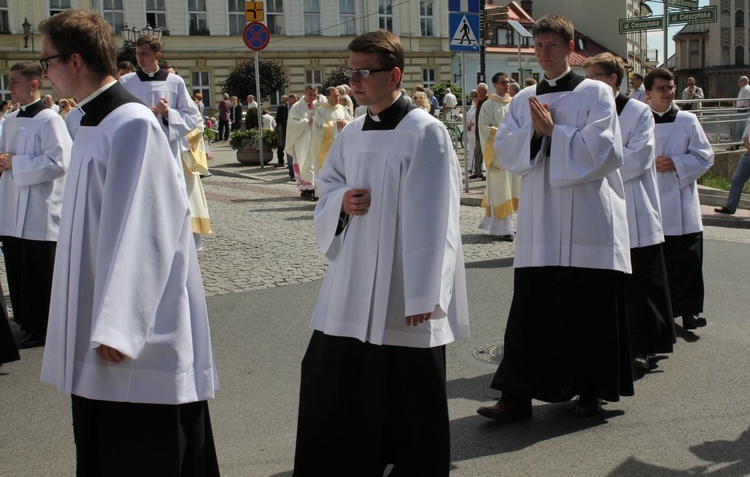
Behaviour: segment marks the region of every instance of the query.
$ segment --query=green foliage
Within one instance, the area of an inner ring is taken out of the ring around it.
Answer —
[[[434,92],[437,98],[440,105],[442,106],[444,95],[445,97],[445,89],[449,88],[459,101],[459,105],[463,104],[461,101],[464,96],[461,88],[457,85],[449,81],[445,81],[434,85],[429,88]]]
[[[287,82],[287,77],[285,71],[279,63],[273,60],[263,59],[259,59],[258,65],[260,81],[260,94],[256,91],[255,84],[255,65],[254,61],[246,61],[239,65],[232,71],[224,82],[220,83],[222,93],[226,93],[232,96],[237,96],[242,102],[249,94],[253,94],[259,100],[263,98],[270,98],[273,93],[282,89]]]
[[[230,146],[233,150],[254,151],[259,150],[258,133],[258,128],[243,130],[239,130],[231,133],[229,139]],[[264,150],[271,151],[272,149],[277,147],[277,141],[276,132],[271,129],[263,129],[262,134]]]
[[[321,91],[318,92],[323,95],[325,91],[328,87],[334,86],[338,86],[344,84],[348,84],[349,80],[344,74],[343,70],[348,67],[346,61],[342,59],[340,64],[333,68],[332,68],[331,72],[322,85]]]
[[[215,134],[213,130],[206,128],[204,130],[204,136],[207,137],[210,142],[214,142],[213,141],[215,137]]]
[[[245,129],[258,129],[258,108],[249,108],[246,113],[245,120]]]
[[[731,180],[725,177],[721,176],[715,175],[709,172],[698,179],[698,184],[709,187],[726,191],[730,190],[731,186]],[[743,189],[743,193],[750,193],[750,186],[746,183]]]

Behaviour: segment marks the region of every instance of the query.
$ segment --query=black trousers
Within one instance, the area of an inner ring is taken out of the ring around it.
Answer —
[[[18,350],[8,319],[4,302],[5,298],[0,285],[0,299],[2,302],[0,305],[0,364],[6,363],[19,360],[20,356]]]
[[[14,319],[24,331],[45,335],[48,322],[56,242],[27,240],[15,237],[3,236],[2,240],[6,269]]]
[[[207,402],[203,401],[178,405],[169,405],[100,401],[72,395],[73,426],[77,461],[76,477],[130,477],[134,476],[153,477],[207,477],[220,476],[219,471]]]
[[[218,134],[219,140],[229,140],[230,129],[229,120],[225,120],[219,119],[218,126]]]
[[[450,469],[450,442],[445,369],[445,348],[412,348],[393,346],[378,346],[351,338],[334,337],[315,330],[303,360],[294,472],[294,477],[381,477],[388,464],[395,464],[391,475],[414,477],[447,477]]]
[[[668,277],[672,309],[674,317],[683,316],[689,314],[697,314],[703,312],[704,290],[704,283],[702,271],[703,253],[703,236],[701,232],[677,236],[665,236],[664,252]]]
[[[632,274],[625,275],[625,283],[627,300],[631,350],[640,353],[667,353],[672,352],[675,339],[675,333],[666,268],[662,244],[630,249],[631,255]]]
[[[634,394],[630,361],[630,353],[623,273],[617,271],[568,267],[530,267],[514,269],[514,293],[504,339],[504,356],[491,384],[492,388],[502,391],[504,399],[529,400],[533,398],[549,402],[562,402],[580,394],[594,395],[609,401],[619,401],[619,396],[630,396]]]

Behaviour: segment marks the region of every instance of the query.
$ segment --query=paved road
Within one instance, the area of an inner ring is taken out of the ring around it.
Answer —
[[[588,419],[571,418],[572,404],[535,404],[535,420],[502,428],[474,414],[475,408],[497,396],[487,386],[495,367],[490,351],[502,336],[512,292],[512,244],[498,242],[476,229],[482,210],[462,206],[462,228],[465,247],[473,338],[448,347],[448,384],[452,424],[454,476],[613,476],[750,475],[750,407],[747,402],[750,391],[750,329],[747,272],[750,267],[750,230],[707,227],[705,275],[707,284],[706,314],[711,324],[697,334],[681,333],[674,354],[661,356],[656,370],[636,382],[636,397],[607,405],[604,416]],[[215,175],[204,180],[215,234],[205,240],[205,250],[200,256],[212,325],[212,335],[222,388],[211,408],[223,476],[240,477],[290,476],[293,458],[300,362],[309,336],[308,321],[326,264],[317,249],[312,233],[312,203],[301,201],[278,169],[254,170],[251,179]],[[22,361],[0,367],[0,476],[36,477],[73,475],[74,459],[68,399],[38,381],[42,349],[22,351]]]

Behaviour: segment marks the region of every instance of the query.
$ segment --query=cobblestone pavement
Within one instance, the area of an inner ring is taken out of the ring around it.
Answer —
[[[300,199],[293,184],[285,182],[234,178],[215,175],[204,180],[214,234],[204,239],[205,250],[199,254],[207,295],[219,295],[286,285],[319,279],[323,277],[328,264],[316,245],[313,229],[313,217],[314,204]],[[483,216],[483,208],[461,206],[461,223],[466,263],[513,257],[513,244],[496,240],[477,228]],[[713,227],[705,227],[706,239],[750,243],[750,230]]]

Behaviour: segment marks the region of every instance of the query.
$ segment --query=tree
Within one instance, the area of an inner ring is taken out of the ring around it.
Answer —
[[[322,91],[318,91],[322,93],[329,87],[333,86],[337,86],[349,83],[349,79],[343,72],[344,69],[348,68],[348,64],[343,59],[340,64],[332,68],[330,73],[327,79],[323,82],[322,87]]]
[[[438,83],[430,87],[430,88],[435,94],[438,100],[441,105],[445,94],[445,89],[447,88],[451,89],[452,93],[456,96],[461,106],[464,102],[462,98],[464,98],[462,90],[459,86],[449,81],[443,81],[445,82]]]
[[[258,67],[260,79],[260,94],[256,91],[255,84],[255,65],[254,61],[246,61],[239,65],[232,71],[224,82],[220,83],[222,93],[226,93],[232,96],[237,96],[240,100],[244,100],[249,94],[253,94],[257,98],[261,99],[266,98],[270,98],[272,94],[282,89],[287,82],[287,77],[285,72],[279,63],[273,60],[259,59]]]

